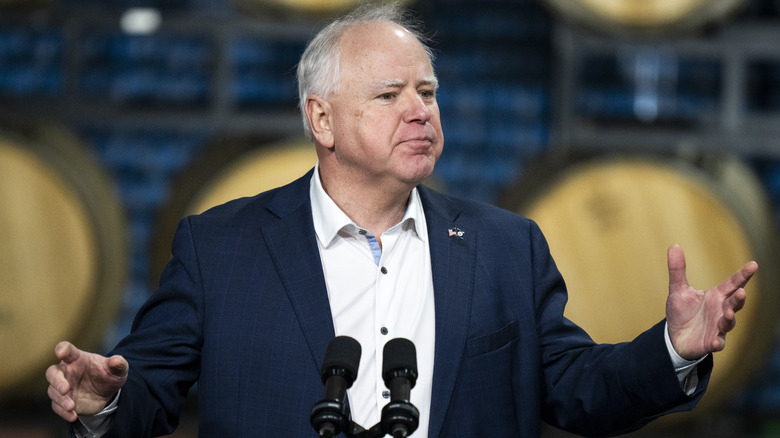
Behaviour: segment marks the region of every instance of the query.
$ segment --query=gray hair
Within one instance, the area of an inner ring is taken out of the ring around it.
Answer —
[[[431,48],[427,45],[428,39],[422,32],[420,23],[403,10],[397,3],[378,4],[374,3],[367,3],[341,18],[335,20],[325,27],[310,41],[303,54],[297,68],[297,73],[299,97],[299,107],[302,116],[304,131],[308,137],[312,137],[311,127],[305,113],[306,100],[310,94],[316,94],[327,99],[331,94],[338,91],[340,80],[340,70],[339,66],[340,56],[339,40],[347,30],[357,25],[378,21],[395,23],[410,32],[419,41],[433,66],[434,54]]]

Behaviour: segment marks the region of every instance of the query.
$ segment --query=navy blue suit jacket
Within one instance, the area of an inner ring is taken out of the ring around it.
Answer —
[[[110,436],[138,437],[171,433],[190,387],[197,382],[200,410],[200,437],[301,437],[317,436],[309,423],[311,406],[325,395],[319,374],[323,356],[334,332],[312,219],[309,194],[311,172],[289,185],[253,197],[237,200],[181,221],[174,240],[173,257],[162,276],[160,288],[140,310],[130,334],[112,353],[125,355],[131,366]],[[664,343],[662,322],[631,342],[615,345],[595,345],[583,331],[562,316],[567,297],[564,282],[556,268],[540,230],[532,221],[489,205],[450,198],[421,186],[420,193],[428,226],[435,296],[435,357],[429,437],[532,437],[540,435],[540,420],[583,435],[600,435],[633,429],[666,412],[692,408],[705,389],[711,365],[709,360],[700,366],[701,383],[692,398],[681,391]],[[448,235],[453,226],[465,232],[461,237]]]

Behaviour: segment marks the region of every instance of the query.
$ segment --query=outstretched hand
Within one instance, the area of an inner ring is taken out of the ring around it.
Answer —
[[[697,290],[690,286],[687,281],[685,256],[682,249],[677,245],[673,245],[668,249],[669,293],[666,305],[666,313],[669,335],[674,348],[681,357],[690,360],[695,360],[713,352],[722,350],[725,346],[725,336],[736,324],[735,315],[744,305],[746,297],[745,286],[758,268],[757,262],[749,262],[719,285],[707,290]]]
[[[46,377],[49,383],[48,394],[52,402],[52,410],[65,420],[72,422],[76,420],[78,416],[84,414],[89,415],[99,413],[116,394],[126,381],[129,367],[127,361],[122,357],[117,355],[109,358],[80,350],[70,343],[61,341],[55,348],[55,356],[60,360],[59,364],[51,365],[46,372]]]

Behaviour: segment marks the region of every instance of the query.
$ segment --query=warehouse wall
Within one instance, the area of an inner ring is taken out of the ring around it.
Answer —
[[[0,10],[0,120],[10,129],[39,123],[73,132],[102,167],[121,206],[126,225],[127,275],[121,286],[120,305],[102,337],[100,348],[105,352],[128,331],[135,311],[153,290],[176,218],[187,210],[180,199],[195,197],[203,184],[246,152],[301,139],[293,68],[306,42],[322,19],[277,9],[248,10],[224,0],[103,1],[95,0],[43,1],[40,9],[12,6]],[[561,88],[575,87],[568,116],[641,128],[635,140],[652,145],[654,125],[696,131],[719,112],[727,67],[719,57],[673,55],[657,50],[655,42],[633,42],[612,51],[601,50],[586,58],[586,68],[569,78],[558,70],[567,55],[556,46],[561,20],[537,0],[434,0],[411,3],[433,34],[441,86],[439,101],[447,145],[431,182],[447,193],[500,204],[510,192],[521,190],[517,183],[545,157],[571,145],[578,126],[561,119]],[[773,348],[757,373],[724,409],[736,418],[751,418],[749,427],[735,419],[736,427],[748,427],[757,435],[774,437],[775,417],[780,411],[780,348]],[[765,42],[779,53],[749,64],[744,111],[771,117],[780,111],[780,41]],[[780,213],[780,141],[769,137],[758,147],[735,147],[730,152],[749,165],[765,189],[776,219]],[[147,36],[124,33],[117,25],[126,9],[140,5],[157,8],[163,14],[161,28]],[[724,27],[757,21],[780,25],[780,3],[770,0],[753,0]],[[642,89],[636,85],[637,69],[651,65],[663,85],[655,89],[655,111],[650,115],[636,104]],[[38,412],[41,402],[16,402],[19,393],[1,395],[23,411]],[[6,412],[26,418],[14,407]]]

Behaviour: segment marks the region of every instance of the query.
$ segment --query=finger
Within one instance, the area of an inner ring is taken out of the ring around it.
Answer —
[[[82,352],[69,342],[65,341],[58,343],[55,347],[55,354],[58,359],[67,363],[71,363],[76,361],[80,354]]]
[[[61,394],[59,390],[50,385],[48,388],[47,393],[52,403],[52,409],[56,414],[69,421],[75,421],[77,415],[75,412],[76,405],[72,398],[66,395]]]
[[[65,409],[61,406],[53,401],[51,405],[53,412],[68,422],[72,422],[76,421],[78,417],[75,411]]]
[[[741,288],[744,288],[756,272],[758,268],[758,265],[754,260],[745,264],[743,267],[721,283],[718,288],[723,294],[728,295],[732,294]]]
[[[680,246],[676,244],[672,244],[667,251],[667,258],[669,274],[669,288],[683,286],[688,284],[686,274],[686,263],[684,253]]]
[[[51,365],[47,370],[45,374],[46,378],[50,385],[62,394],[66,394],[70,390],[70,386],[61,369],[56,365]]]
[[[743,308],[746,302],[746,292],[743,288],[739,288],[723,303],[735,312],[737,312]]]
[[[72,398],[65,394],[63,394],[57,389],[53,386],[50,385],[47,390],[47,395],[49,396],[50,400],[60,406],[65,410],[72,410],[75,408],[75,404],[72,399]]]
[[[724,313],[723,317],[719,320],[718,327],[719,331],[724,335],[735,327],[736,323],[735,315],[733,310],[727,309]]]
[[[722,351],[725,347],[725,335],[721,335],[723,336],[719,336],[712,342],[711,347],[713,352],[717,352]]]

